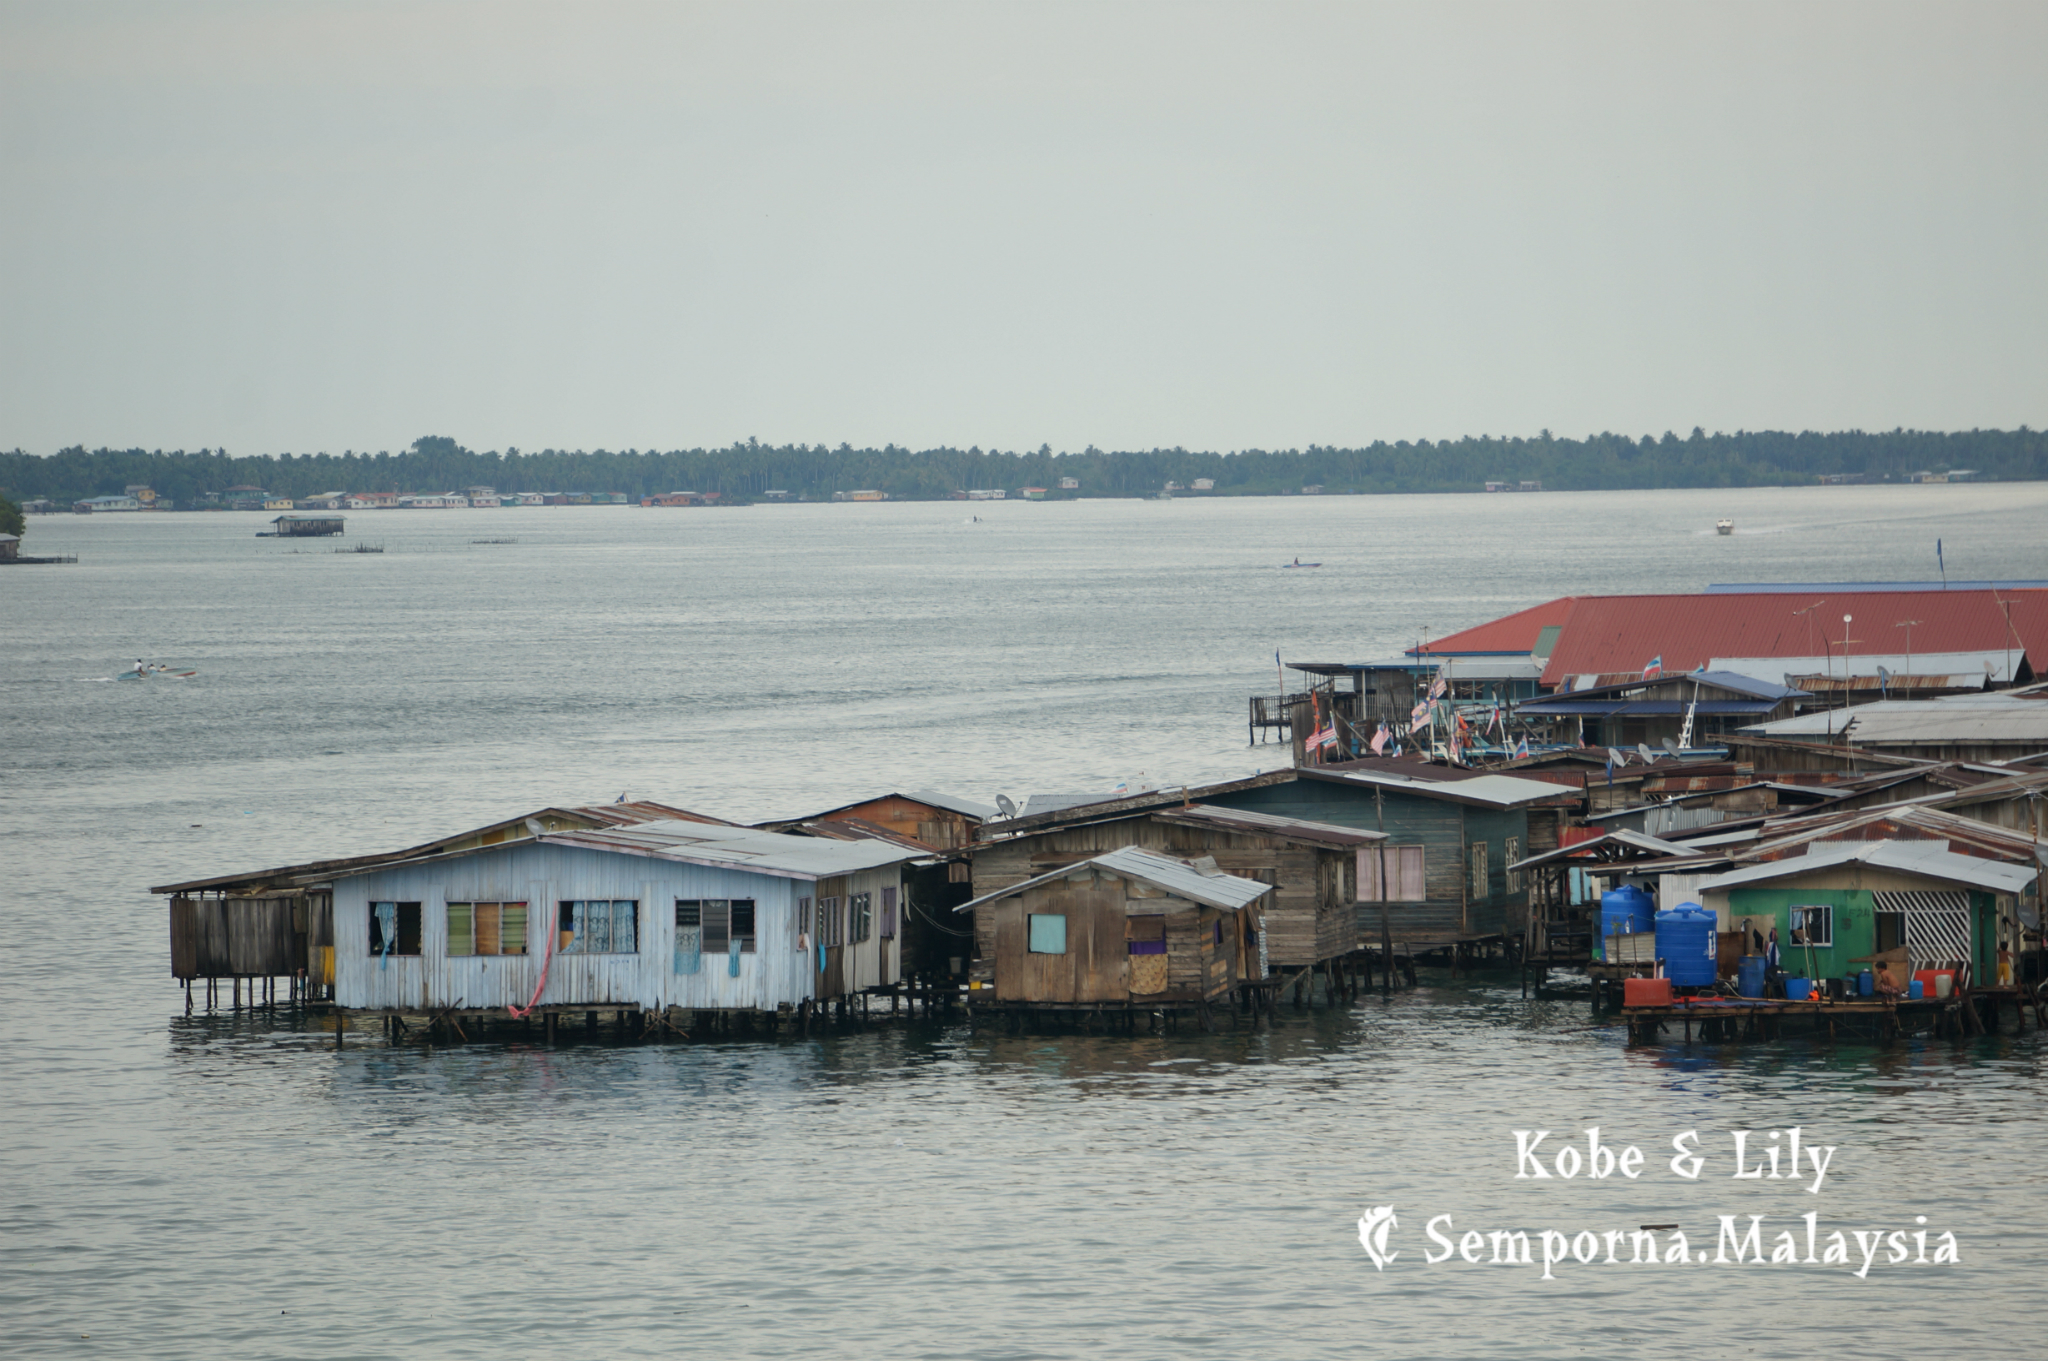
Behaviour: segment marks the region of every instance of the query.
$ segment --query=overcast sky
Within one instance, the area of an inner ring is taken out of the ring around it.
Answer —
[[[400,448],[430,432],[479,448],[674,448],[732,442],[1231,449],[1489,434],[2048,424],[2048,4],[1889,4],[986,4],[46,3],[0,3],[0,448],[227,446],[233,453]]]

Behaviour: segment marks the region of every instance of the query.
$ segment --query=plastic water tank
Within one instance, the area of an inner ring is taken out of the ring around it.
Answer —
[[[1747,955],[1742,958],[1738,971],[1738,990],[1741,997],[1761,999],[1764,995],[1766,957],[1758,955]]]
[[[1665,963],[1666,976],[1677,986],[1711,986],[1717,978],[1716,914],[1695,903],[1683,903],[1674,908],[1654,915],[1656,953]]]
[[[1652,931],[1655,916],[1654,904],[1650,894],[1636,885],[1624,885],[1602,894],[1600,918],[1602,939],[1614,935]]]

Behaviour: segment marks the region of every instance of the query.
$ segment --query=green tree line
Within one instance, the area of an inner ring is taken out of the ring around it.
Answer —
[[[2023,426],[2013,431],[1749,432],[1631,437],[1605,433],[1581,439],[1478,437],[1222,453],[1169,449],[1067,452],[932,448],[764,445],[752,440],[709,450],[473,451],[446,436],[423,437],[401,452],[230,455],[226,450],[63,449],[53,454],[0,453],[0,489],[17,500],[47,498],[64,503],[145,484],[184,507],[240,484],[299,499],[334,490],[433,493],[486,484],[502,491],[605,492],[638,496],[678,490],[719,493],[730,500],[755,500],[772,488],[815,500],[862,487],[880,489],[896,499],[933,499],[966,489],[1056,488],[1061,477],[1077,478],[1082,496],[1134,496],[1208,477],[1219,495],[1272,495],[1318,485],[1329,493],[1477,492],[1488,480],[1540,481],[1547,490],[1715,487],[1811,483],[1823,475],[1855,474],[1870,482],[1906,479],[1918,472],[1967,469],[1986,480],[2048,479],[2048,436]]]

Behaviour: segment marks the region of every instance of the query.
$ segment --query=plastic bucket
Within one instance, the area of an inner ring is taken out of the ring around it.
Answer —
[[[1917,978],[1910,980],[1908,994],[1909,1000],[1922,1000],[1924,991],[1922,981]]]
[[[1811,980],[1804,978],[1788,977],[1785,982],[1787,1000],[1794,1001],[1808,1000],[1811,992]]]
[[[1950,998],[1953,990],[1954,978],[1952,973],[1944,971],[1936,974],[1935,979],[1935,994],[1938,999],[1945,1000]]]

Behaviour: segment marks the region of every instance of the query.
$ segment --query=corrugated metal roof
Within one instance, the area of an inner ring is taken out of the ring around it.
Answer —
[[[1682,700],[1581,699],[1575,695],[1570,698],[1529,701],[1515,706],[1515,713],[1536,716],[1678,716],[1690,711],[1703,716],[1735,716],[1768,714],[1778,706],[1778,700],[1701,700],[1696,705]]]
[[[1341,781],[1385,788],[1429,798],[1487,806],[1507,808],[1543,800],[1573,795],[1575,791],[1568,786],[1505,775],[1489,774],[1453,782],[1424,780],[1391,773],[1366,771],[1323,771],[1304,769],[1298,772],[1304,778]]]
[[[1968,676],[1970,683],[1981,686],[1988,675],[1994,683],[2005,684],[2016,672],[2024,654],[2016,648],[2002,647],[1992,650],[1940,653],[1868,652],[1852,649],[1848,663],[1855,676],[1866,678],[1871,689],[1876,687],[1878,666],[1893,676],[1892,684],[1905,684],[1904,676]],[[1831,656],[1731,657],[1712,659],[1709,666],[1764,679],[1804,685],[1810,679],[1840,678],[1844,668],[1839,649]],[[1839,637],[1839,616],[1835,622]]]
[[[2048,581],[2032,580],[1958,580],[1949,582],[1933,581],[1872,582],[1811,582],[1711,584],[1704,589],[1710,594],[1750,594],[1769,593],[1792,594],[1815,592],[1828,593],[1851,593],[1976,590],[1995,588],[2001,590],[2048,589]]]
[[[1668,689],[1689,700],[1695,686],[1716,688],[1751,698],[1777,700],[1800,697],[1802,692],[1795,687],[1738,670],[1710,670],[1680,673],[1666,672],[1646,682],[1639,674],[1624,677],[1618,681],[1589,686],[1575,685],[1568,692],[1572,698],[1597,698],[1608,692],[1621,693],[1651,688]]]
[[[1216,871],[1199,870],[1194,863],[1133,846],[1129,846],[1070,864],[1015,885],[982,896],[953,909],[964,913],[982,904],[1020,894],[1033,887],[1065,877],[1084,867],[1094,867],[1148,883],[1173,895],[1223,910],[1238,911],[1271,891],[1273,886]]]
[[[1746,727],[1743,733],[1775,738],[1832,737],[1839,741],[1848,722],[1855,722],[1849,738],[1855,744],[1892,745],[1987,742],[2048,744],[2048,702],[1993,692],[1923,700],[1888,700],[1841,709],[1824,710]]]
[[[980,820],[986,820],[999,816],[999,810],[995,807],[937,791],[927,789],[910,792],[903,797]]]
[[[1561,597],[1425,643],[1418,651],[1435,656],[1457,653],[1529,654],[1533,652],[1544,629],[1565,624],[1575,597]]]
[[[1849,654],[1889,652],[1902,641],[1894,624],[1910,618],[1923,621],[1913,629],[1914,653],[1967,652],[1984,655],[2010,647],[2048,662],[2048,591],[2012,591],[1952,591],[1858,592],[1832,602],[1819,590],[1808,600],[1782,592],[1574,597],[1542,679],[1554,687],[1568,674],[1637,672],[1658,656],[1665,672],[1689,671],[1714,659],[1738,659],[1824,656],[1832,642],[1839,662],[1844,613],[1856,616],[1850,627]]]
[[[1385,833],[1246,810],[1198,804],[1185,809],[1155,810],[1152,815],[1165,821],[1194,826],[1214,827],[1220,830],[1257,832],[1328,845],[1349,846],[1368,844],[1388,839]]]
[[[711,826],[701,823],[666,820],[624,827],[556,832],[540,838],[547,843],[647,855],[659,859],[742,868],[785,877],[816,879],[882,867],[918,858],[921,853],[889,841],[870,839],[844,841],[763,831],[751,828]]]
[[[2038,873],[2037,868],[1953,853],[1946,841],[1860,841],[1813,842],[1804,855],[1747,866],[1704,881],[1695,887],[1700,891],[1732,888],[1784,879],[1855,863],[1957,883],[1995,892],[2017,893],[2031,883]]]
[[[763,827],[798,824],[824,818],[833,813],[890,798],[897,798],[956,813],[982,822],[1000,817],[999,811],[994,807],[930,790],[908,792],[889,790],[821,809],[783,816],[761,819],[752,825]]]

